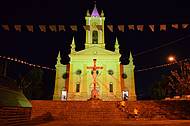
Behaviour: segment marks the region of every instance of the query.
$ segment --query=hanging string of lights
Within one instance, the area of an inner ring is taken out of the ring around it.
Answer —
[[[0,58],[6,60],[17,62],[22,64],[27,65],[31,67],[33,67],[40,68],[48,70],[55,71],[55,69],[49,67],[33,64],[29,63],[25,61],[17,59],[18,58],[12,58],[4,56],[1,56],[0,54]],[[177,63],[177,62],[171,62],[173,63],[169,63],[155,66],[141,69],[137,70],[134,71],[136,72],[141,72],[155,69],[160,68],[162,68],[170,66]],[[190,60],[190,58],[186,58],[182,60],[179,60],[178,62],[183,61],[185,61]]]
[[[170,63],[159,65],[151,67],[138,70],[135,70],[135,72],[141,72],[150,70],[160,68],[166,67],[179,63],[177,62],[181,62],[189,60],[190,58],[186,58],[184,59]]]
[[[27,65],[31,67],[33,67],[45,69],[49,70],[54,71],[55,69],[44,66],[33,64],[27,62],[16,58],[14,58],[3,56],[0,55],[0,58],[6,60],[17,62],[22,64]]]

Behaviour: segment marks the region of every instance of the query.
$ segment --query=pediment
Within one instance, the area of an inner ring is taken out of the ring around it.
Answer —
[[[86,49],[76,52],[71,53],[71,55],[121,55],[119,53],[108,50],[105,49],[97,46],[93,46],[95,47],[90,47]]]

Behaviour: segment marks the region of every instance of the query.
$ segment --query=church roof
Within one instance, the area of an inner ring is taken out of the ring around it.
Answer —
[[[95,4],[93,11],[91,15],[93,17],[100,17],[100,16],[96,7],[96,6]]]
[[[112,59],[114,55],[118,58],[119,56],[120,58],[120,54],[112,51],[101,48],[97,46],[92,47],[88,48],[87,49],[76,52],[75,52],[69,55],[76,56],[77,56],[77,58],[81,57],[79,55],[87,56],[88,57],[93,56],[91,57],[97,56],[101,56],[99,55],[103,56],[107,56],[105,57],[109,59],[110,57]]]

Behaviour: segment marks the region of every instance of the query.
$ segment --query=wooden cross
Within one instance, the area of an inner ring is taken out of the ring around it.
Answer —
[[[96,87],[96,76],[97,78],[96,70],[100,69],[104,69],[102,68],[104,67],[96,66],[96,59],[93,59],[93,61],[94,65],[92,66],[87,67],[87,69],[92,69],[93,73],[92,75],[93,77],[93,83],[94,87],[92,91],[92,98],[97,98],[98,97],[98,93]]]

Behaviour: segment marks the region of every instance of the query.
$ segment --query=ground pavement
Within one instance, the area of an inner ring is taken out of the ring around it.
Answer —
[[[36,125],[39,126],[190,126],[190,120],[165,120],[157,121],[159,120],[153,121],[154,120],[147,121],[137,120],[131,121],[127,121],[111,122],[76,122],[78,123],[74,122],[67,122],[63,121],[59,120],[61,121],[54,121],[42,124]]]

